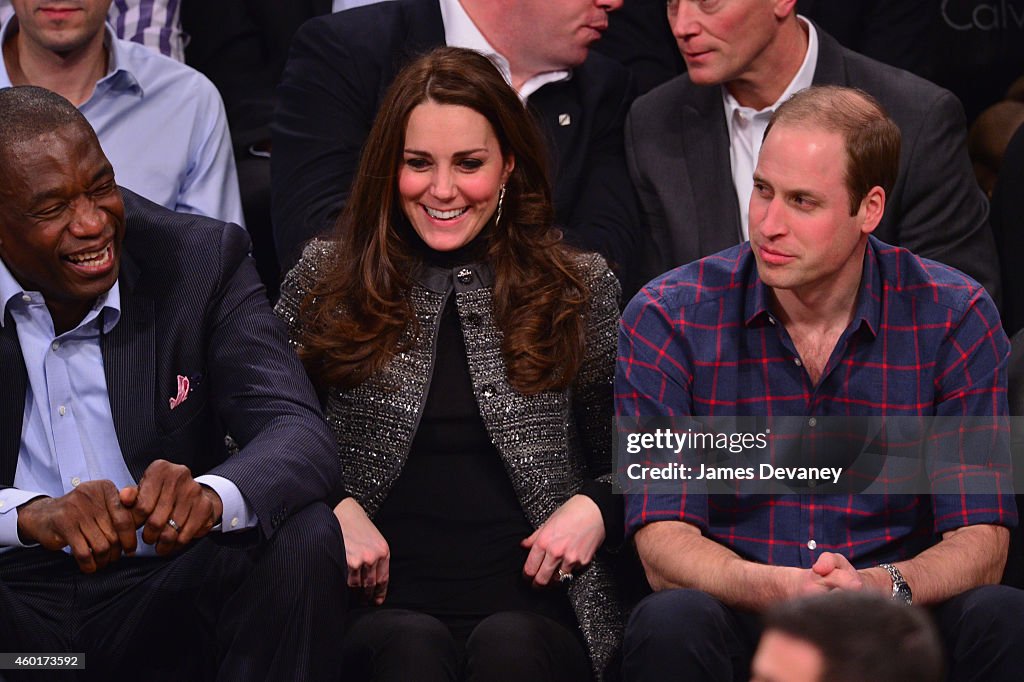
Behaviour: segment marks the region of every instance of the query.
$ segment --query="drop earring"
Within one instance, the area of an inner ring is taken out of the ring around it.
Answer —
[[[495,226],[499,224],[502,216],[503,204],[506,192],[506,187],[503,183],[500,188],[499,194],[499,198],[496,211]]]

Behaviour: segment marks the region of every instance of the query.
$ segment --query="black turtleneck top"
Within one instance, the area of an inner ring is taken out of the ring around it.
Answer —
[[[525,610],[540,613],[575,628],[575,619],[562,589],[534,590],[521,573],[528,553],[519,543],[534,531],[522,510],[503,463],[486,430],[474,396],[454,292],[447,299],[440,320],[432,376],[425,406],[406,464],[374,520],[391,548],[391,569],[387,606],[417,610],[444,618],[477,619],[504,610]],[[458,266],[486,260],[487,233],[482,233],[466,246],[451,252],[432,251],[415,234],[405,235],[428,264],[457,271]]]

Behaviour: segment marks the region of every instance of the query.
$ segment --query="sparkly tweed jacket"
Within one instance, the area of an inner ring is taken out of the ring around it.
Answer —
[[[578,261],[590,290],[584,359],[574,383],[568,390],[523,396],[510,385],[500,349],[501,334],[492,313],[493,273],[486,264],[447,269],[423,265],[410,295],[420,332],[413,338],[408,330],[402,340],[412,340],[408,351],[397,354],[383,371],[352,390],[332,389],[326,397],[325,414],[337,438],[345,485],[372,519],[403,469],[426,401],[431,378],[438,325],[447,297],[454,295],[465,343],[474,394],[488,433],[501,456],[527,520],[538,528],[560,505],[579,490],[585,478],[607,477],[611,470],[612,387],[616,344],[619,284],[600,256],[586,253]],[[584,636],[595,672],[601,678],[621,641],[622,612],[609,564],[600,551],[588,568],[579,573],[568,594]],[[276,309],[289,326],[293,341],[298,338],[298,313],[300,302],[328,264],[334,243],[316,240],[306,247],[302,258],[286,278]]]

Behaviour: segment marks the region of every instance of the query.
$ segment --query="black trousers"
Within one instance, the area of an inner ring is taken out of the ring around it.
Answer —
[[[750,677],[750,663],[761,633],[760,619],[757,615],[734,610],[701,591],[678,589],[659,592],[646,597],[633,611],[624,634],[623,677],[626,682],[681,680],[747,681]],[[931,609],[947,654],[947,679],[953,682],[1016,682],[1024,676],[1024,591],[1000,585],[974,588]]]
[[[428,614],[402,609],[368,608],[353,611],[344,642],[343,663],[347,679],[380,682],[449,682],[458,680],[496,682],[544,682],[586,682],[592,679],[590,664],[584,645],[578,635],[552,619],[534,613],[519,611],[500,612],[480,620],[448,619],[444,622]]]
[[[86,670],[75,675],[67,672],[1,673],[11,680],[81,679],[86,680],[335,680],[341,678],[340,641],[344,628],[346,604],[346,565],[341,533],[332,511],[324,504],[314,504],[289,518],[268,541],[257,542],[258,531],[200,539],[184,552],[168,558],[147,557],[123,558],[93,575],[83,575],[69,555],[37,548],[13,549],[0,555],[0,652],[85,653]]]

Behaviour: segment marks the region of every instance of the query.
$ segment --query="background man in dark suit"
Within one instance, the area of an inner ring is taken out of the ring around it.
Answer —
[[[216,670],[219,679],[324,679],[337,674],[337,644],[344,615],[345,565],[339,526],[323,501],[342,494],[334,446],[305,375],[265,297],[247,253],[250,241],[238,226],[166,210],[116,186],[113,171],[86,119],[64,98],[38,87],[0,90],[0,364],[6,369],[0,400],[0,644],[3,651],[85,652],[88,675],[111,680],[133,671],[148,679],[193,679]],[[238,453],[227,456],[225,432],[239,444]]]
[[[708,4],[679,0],[669,0],[669,19],[689,71],[635,101],[626,126],[627,157],[649,233],[641,241],[643,279],[722,250],[745,239],[746,210],[762,134],[773,110],[793,92],[813,84],[831,84],[862,88],[877,98],[900,127],[903,137],[899,177],[876,235],[883,240],[958,268],[978,280],[998,302],[999,290],[998,266],[985,197],[977,187],[966,152],[963,109],[955,96],[922,79],[846,50],[827,34],[794,14],[795,0],[725,0]]]
[[[280,99],[273,126],[272,201],[274,232],[279,261],[286,270],[297,258],[304,241],[329,229],[343,206],[364,140],[384,93],[397,71],[413,56],[445,44],[472,48],[499,56],[506,76],[535,114],[550,143],[557,220],[578,244],[600,252],[619,268],[631,259],[638,219],[622,148],[622,124],[631,99],[628,71],[619,64],[588,49],[607,26],[607,13],[621,6],[622,0],[440,0],[393,0],[310,20],[296,34],[278,93]]]

